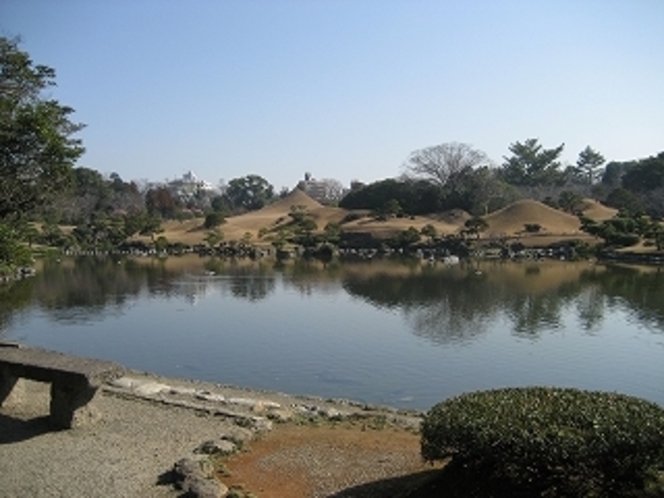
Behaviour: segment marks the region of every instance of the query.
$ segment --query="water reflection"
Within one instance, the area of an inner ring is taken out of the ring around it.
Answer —
[[[537,383],[619,390],[662,402],[661,381],[664,371],[660,357],[664,343],[664,275],[661,268],[623,267],[549,261],[516,263],[486,262],[448,266],[415,260],[383,260],[340,262],[205,259],[192,256],[162,259],[81,258],[42,262],[36,277],[0,289],[0,337],[85,355],[105,357],[135,368],[176,376],[186,376],[252,387],[425,408],[447,396],[474,389]]]
[[[44,262],[37,278],[22,281],[0,290],[0,329],[6,329],[12,321],[12,314],[27,306],[32,299],[56,321],[93,321],[108,312],[121,313],[124,308],[144,296],[171,298],[182,297],[193,303],[213,289],[237,299],[258,303],[278,291],[278,284],[304,295],[315,293],[338,293],[341,289],[354,298],[363,300],[373,307],[401,312],[412,326],[414,333],[438,343],[469,341],[488,332],[499,316],[507,318],[515,335],[534,339],[546,331],[559,328],[567,312],[573,310],[581,327],[590,332],[601,327],[607,313],[616,307],[627,307],[635,321],[646,323],[660,332],[664,327],[664,279],[661,269],[548,262],[521,264],[496,262],[448,267],[411,261],[359,263],[323,263],[299,260],[287,264],[270,261],[248,261],[182,258],[134,260],[90,257]]]

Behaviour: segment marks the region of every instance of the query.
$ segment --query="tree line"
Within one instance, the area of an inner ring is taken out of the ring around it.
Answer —
[[[34,242],[60,246],[66,237],[59,226],[75,225],[72,234],[80,246],[113,247],[135,234],[157,234],[163,220],[203,217],[205,228],[213,229],[223,223],[225,217],[259,209],[288,193],[287,188],[278,193],[268,181],[257,173],[235,178],[216,191],[196,187],[183,195],[170,184],[141,184],[123,179],[115,172],[107,178],[92,169],[75,165],[86,149],[76,134],[85,126],[72,120],[73,109],[49,97],[44,91],[55,85],[55,71],[47,66],[34,63],[28,54],[19,48],[20,39],[0,38],[0,270],[26,264],[30,257],[29,246]],[[511,143],[501,165],[494,164],[484,152],[466,143],[448,142],[414,151],[405,161],[401,176],[366,184],[356,182],[338,204],[341,208],[371,210],[377,218],[421,215],[461,208],[478,218],[524,197],[534,198],[570,212],[578,212],[584,198],[593,197],[631,217],[646,215],[657,219],[664,215],[664,152],[647,158],[624,162],[606,162],[602,154],[589,146],[580,151],[575,165],[563,165],[560,159],[565,144],[546,149],[535,137]],[[310,223],[301,230],[309,237],[312,230]],[[41,231],[36,230],[34,222],[41,223]]]

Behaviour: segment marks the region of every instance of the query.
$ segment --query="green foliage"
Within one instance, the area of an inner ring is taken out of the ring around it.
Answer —
[[[616,188],[610,192],[605,201],[606,205],[620,210],[621,211],[632,214],[639,214],[644,212],[644,207],[638,196],[629,190],[622,188]]]
[[[15,267],[28,265],[31,261],[31,254],[27,246],[22,243],[20,239],[20,234],[10,225],[0,223],[0,274],[11,271]]]
[[[208,229],[212,229],[217,227],[225,223],[226,221],[223,213],[216,211],[207,214],[205,218],[204,224],[204,228]]]
[[[435,227],[431,224],[426,224],[420,231],[420,232],[423,236],[428,237],[430,241],[433,241],[438,235],[438,233]]]
[[[380,211],[392,200],[396,201],[402,209],[403,213],[409,215],[425,214],[440,211],[442,207],[442,192],[441,187],[424,180],[405,180],[387,179],[367,185],[350,192],[339,202],[339,206],[345,209],[367,209],[375,211]]]
[[[204,239],[208,245],[212,249],[217,245],[224,240],[224,233],[217,229],[206,232]]]
[[[543,227],[539,224],[535,223],[525,223],[524,226],[525,231],[529,233],[538,233],[542,228]]]
[[[635,165],[626,172],[622,178],[622,183],[623,187],[634,192],[644,192],[664,187],[664,152],[660,152],[657,156],[653,156],[648,158],[639,160]]]
[[[28,54],[19,50],[17,41],[0,36],[0,220],[30,211],[69,185],[73,165],[84,151],[80,140],[71,137],[83,127],[68,120],[72,109],[42,95],[43,90],[55,85],[55,71],[47,66],[34,64]]]
[[[584,198],[578,193],[571,191],[567,190],[562,192],[559,196],[558,202],[558,206],[567,212],[575,214],[583,209],[584,203]]]
[[[580,152],[575,168],[578,175],[582,177],[587,184],[593,184],[598,179],[601,166],[605,163],[605,158],[598,152],[593,149],[588,145],[584,150]]]
[[[421,240],[421,236],[419,231],[415,228],[411,226],[407,229],[402,231],[391,241],[391,246],[405,249],[412,245],[417,243]]]
[[[502,178],[510,184],[521,186],[531,186],[554,185],[561,181],[563,175],[559,169],[560,165],[559,158],[564,148],[564,144],[552,149],[544,149],[537,139],[528,139],[523,142],[516,142],[510,145],[509,149],[513,156],[506,157],[501,173]]]
[[[531,491],[533,497],[548,490],[548,496],[609,496],[626,490],[644,487],[651,471],[664,465],[664,410],[657,405],[640,399],[618,394],[555,388],[531,387],[502,389],[465,394],[435,405],[423,420],[421,450],[425,460],[439,460],[452,456],[453,460],[476,470],[478,478],[484,477],[518,492]]]
[[[478,237],[481,232],[486,230],[489,226],[488,222],[484,218],[480,217],[474,217],[465,221],[464,225],[467,233],[472,235],[476,235]]]
[[[239,211],[256,210],[265,206],[274,196],[274,188],[269,182],[259,175],[252,174],[244,177],[236,178],[229,181],[225,196],[229,206],[234,210]]]
[[[339,244],[341,234],[342,232],[340,223],[330,222],[324,227],[323,238],[324,242],[326,243]]]

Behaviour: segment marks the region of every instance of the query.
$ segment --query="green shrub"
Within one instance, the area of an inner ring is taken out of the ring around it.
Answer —
[[[426,461],[440,460],[452,456],[454,463],[476,470],[475,474],[491,481],[495,487],[506,487],[515,491],[558,496],[608,496],[622,493],[626,490],[642,489],[654,471],[664,463],[664,409],[655,404],[625,395],[556,388],[530,387],[502,389],[465,394],[440,403],[433,407],[423,420],[421,450]]]

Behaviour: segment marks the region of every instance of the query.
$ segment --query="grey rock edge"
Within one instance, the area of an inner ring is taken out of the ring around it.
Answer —
[[[130,373],[103,386],[104,391],[119,397],[136,398],[156,403],[179,407],[230,420],[234,422],[225,433],[203,442],[188,455],[175,462],[170,472],[170,482],[187,496],[203,498],[224,498],[230,490],[214,476],[214,468],[209,457],[231,454],[258,434],[271,430],[274,422],[284,422],[297,417],[315,419],[341,420],[353,416],[389,415],[393,420],[406,427],[418,428],[422,414],[415,412],[405,412],[390,408],[371,406],[346,400],[325,400],[313,397],[300,397],[272,392],[264,392],[214,384],[163,378],[139,372]]]

